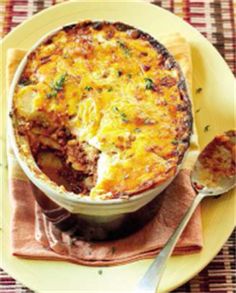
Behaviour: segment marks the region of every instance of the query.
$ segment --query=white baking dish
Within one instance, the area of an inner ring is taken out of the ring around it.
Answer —
[[[81,196],[67,191],[50,180],[37,166],[30,152],[29,147],[26,141],[23,137],[19,137],[13,127],[12,119],[8,118],[8,132],[11,145],[12,146],[16,157],[20,165],[30,180],[48,197],[60,206],[73,213],[81,215],[90,221],[109,223],[112,219],[112,221],[117,218],[121,218],[126,214],[136,211],[147,204],[165,189],[171,182],[174,178],[174,176],[155,188],[147,190],[136,195],[131,196],[129,199],[109,199],[105,200],[97,199],[92,199],[88,196]],[[9,99],[9,109],[11,110],[12,107],[14,91],[23,70],[26,64],[29,54],[39,45],[62,28],[61,27],[44,36],[30,49],[19,65],[10,88]],[[176,175],[180,168],[180,164],[177,170]]]

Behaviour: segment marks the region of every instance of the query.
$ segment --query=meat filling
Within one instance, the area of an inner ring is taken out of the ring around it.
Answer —
[[[43,125],[38,125],[38,120],[37,123],[33,123],[28,127],[25,125],[20,128],[19,134],[27,136],[32,153],[37,164],[42,171],[53,181],[59,185],[64,186],[66,190],[76,193],[89,194],[90,190],[94,187],[97,177],[97,161],[99,156],[99,152],[97,149],[85,142],[78,142],[66,127],[52,128],[54,127],[43,127]]]

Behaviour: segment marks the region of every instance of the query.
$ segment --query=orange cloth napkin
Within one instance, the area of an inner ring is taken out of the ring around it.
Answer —
[[[29,181],[17,179],[11,179],[10,191],[13,202],[12,235],[12,254],[18,256],[33,259],[64,260],[91,266],[120,264],[151,257],[157,254],[166,242],[174,230],[195,195],[190,183],[189,170],[181,170],[179,174],[171,185],[159,196],[160,200],[160,208],[155,217],[143,228],[137,232],[125,238],[113,241],[105,242],[93,242],[78,240],[74,240],[54,227],[52,223],[47,221],[34,199],[34,189]],[[197,209],[178,243],[174,252],[176,254],[185,254],[197,252],[201,249],[203,244],[202,237],[200,209]]]
[[[139,231],[125,238],[118,240],[106,242],[92,242],[72,239],[67,235],[58,230],[52,223],[48,221],[37,204],[34,197],[39,192],[29,181],[20,168],[9,145],[8,146],[9,181],[10,191],[10,195],[12,199],[12,254],[18,256],[33,259],[64,260],[87,265],[114,265],[151,257],[157,254],[164,245],[176,227],[195,195],[190,183],[189,170],[198,153],[197,135],[193,135],[189,154],[185,160],[184,167],[180,172],[173,182],[162,194],[157,197],[157,203],[160,207],[155,217]],[[198,208],[192,218],[181,237],[174,252],[176,254],[184,254],[198,252],[203,246],[200,209]],[[187,42],[179,35],[174,35],[163,39],[163,42],[179,62],[188,82],[189,89],[191,90],[191,63],[190,48]],[[10,82],[17,66],[26,52],[18,49],[14,49],[9,52],[7,68],[8,80]]]

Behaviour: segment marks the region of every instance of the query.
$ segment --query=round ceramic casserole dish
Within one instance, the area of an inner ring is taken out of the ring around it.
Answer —
[[[92,199],[91,197],[73,193],[63,189],[50,179],[40,170],[33,157],[28,143],[24,136],[20,136],[17,132],[14,126],[14,120],[11,114],[8,122],[10,140],[16,157],[21,167],[30,180],[49,198],[59,206],[62,207],[71,213],[76,214],[91,223],[102,223],[106,225],[118,219],[122,219],[129,214],[137,211],[149,203],[169,185],[179,171],[182,162],[189,145],[192,128],[191,104],[189,100],[184,77],[179,66],[164,46],[147,34],[139,30],[137,30],[141,35],[146,37],[149,42],[164,56],[165,61],[170,68],[176,68],[179,74],[179,81],[178,86],[180,90],[187,107],[186,126],[187,131],[184,140],[184,150],[179,156],[178,161],[178,165],[175,171],[175,174],[156,186],[150,186],[127,198],[101,199]],[[65,27],[61,27],[60,27],[41,38],[28,52],[21,62],[16,72],[10,88],[9,101],[9,112],[11,113],[13,105],[13,101],[15,89],[20,79],[22,73],[27,63],[29,57],[36,48]],[[133,29],[133,27],[119,23],[123,31]],[[99,25],[100,21],[95,23]],[[66,27],[71,26],[71,24]]]

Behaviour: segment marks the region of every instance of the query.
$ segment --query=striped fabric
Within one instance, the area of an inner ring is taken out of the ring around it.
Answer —
[[[210,292],[219,293],[236,293],[236,271],[235,258],[236,236],[236,231],[235,230],[227,242],[223,247],[220,252],[212,261],[209,265],[190,281],[183,286],[173,292],[180,293],[186,292],[199,293],[206,293]]]
[[[227,62],[233,72],[236,73],[236,34],[235,29],[236,7],[236,1],[230,0],[155,0],[153,3],[171,11],[185,20],[195,27],[216,47]],[[207,267],[188,283],[173,292],[200,292],[205,293],[209,292],[230,293],[236,292],[236,279],[235,260],[236,235],[235,231],[220,252]],[[66,0],[0,0],[0,36],[2,37],[7,34],[10,30],[29,17],[41,10]],[[0,293],[28,293],[32,292],[6,274],[3,270],[0,269]]]
[[[236,6],[236,1],[230,0],[155,0],[153,3],[171,11],[185,20],[198,29],[219,51],[228,63],[233,72],[236,73],[236,52],[235,48],[236,38],[235,26]],[[39,11],[57,3],[62,2],[66,0],[0,0],[0,36],[3,36],[13,28],[26,19]]]
[[[229,239],[220,252],[206,268],[190,281],[181,287],[172,292],[181,293],[189,292],[194,293],[206,293],[210,292],[215,293],[232,293],[236,292],[236,276],[235,255],[236,239],[236,235],[235,230]],[[25,287],[5,273],[4,271],[0,269],[0,293],[34,293]]]
[[[188,22],[197,29],[216,47],[227,62],[234,73],[236,73],[236,36],[235,25],[236,5],[236,1],[230,0],[169,0],[157,0],[152,2],[167,9],[179,16]]]

